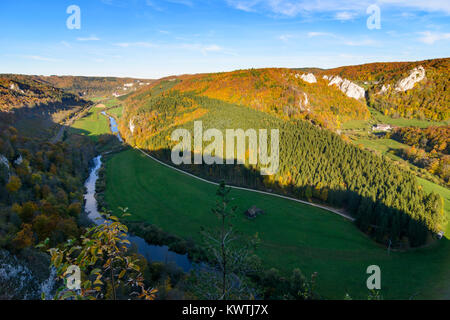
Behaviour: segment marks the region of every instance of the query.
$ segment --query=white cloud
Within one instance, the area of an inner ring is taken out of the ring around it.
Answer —
[[[150,48],[154,48],[159,47],[158,45],[150,42],[133,42],[131,43],[126,42],[122,43],[117,43],[114,45],[124,48],[133,47]]]
[[[294,35],[288,34],[285,34],[281,35],[277,38],[280,40],[284,42],[288,42],[290,39],[294,38]]]
[[[92,35],[93,36],[87,37],[79,37],[78,36],[77,41],[97,41],[101,40],[97,37]]]
[[[450,38],[450,33],[439,33],[435,32],[425,31],[426,32],[422,32],[418,33],[422,35],[423,36],[419,38],[419,42],[420,41],[426,44],[433,44],[437,41],[445,40],[449,40]]]
[[[345,18],[349,18],[353,14],[352,18],[358,13],[364,14],[367,7],[375,2],[379,4],[382,9],[394,7],[399,7],[413,10],[417,10],[431,12],[442,12],[446,14],[450,14],[450,1],[444,0],[379,0],[377,1],[371,0],[283,0],[225,0],[228,5],[236,9],[249,12],[253,12],[268,13],[292,17],[302,14],[317,13],[336,13],[336,17]]]
[[[324,32],[308,32],[307,36],[310,38],[314,37],[327,36],[331,37],[335,37],[336,36],[332,33]]]
[[[193,5],[192,1],[188,0],[164,0],[171,3],[184,5],[187,6],[192,7]]]
[[[357,14],[354,12],[343,11],[341,12],[337,12],[334,17],[337,20],[342,21],[346,21],[351,20],[355,18]]]
[[[54,62],[59,61],[61,60],[50,58],[34,55],[29,55],[31,56],[23,56],[24,58],[37,61]]]
[[[377,42],[371,39],[364,39],[362,40],[356,40],[345,41],[344,44],[348,46],[373,46],[377,44]]]

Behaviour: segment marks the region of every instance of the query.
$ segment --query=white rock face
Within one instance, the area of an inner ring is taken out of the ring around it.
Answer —
[[[409,90],[413,88],[415,84],[421,81],[425,78],[425,69],[421,66],[418,67],[413,69],[408,77],[403,79],[398,82],[396,87],[395,90],[398,91],[405,91]]]
[[[130,119],[129,124],[129,130],[130,130],[132,134],[134,134],[135,126],[132,119]]]
[[[5,156],[0,154],[0,163],[1,163],[7,167],[8,169],[10,168],[8,159]]]
[[[311,73],[307,73],[309,74],[301,74],[303,75],[296,74],[296,78],[300,77],[303,81],[310,83],[315,83],[317,82],[316,77]]]
[[[19,165],[22,164],[23,160],[23,159],[22,155],[19,155],[19,156],[14,162],[15,165]]]
[[[310,109],[309,107],[308,109],[308,106],[309,102],[308,97],[306,93],[303,93],[304,99],[299,101],[299,107],[301,111],[308,111],[309,113]]]
[[[341,77],[337,76],[323,76],[323,78],[330,81],[328,85],[330,85],[328,86],[334,85],[338,86],[341,91],[345,93],[348,97],[356,99],[361,99],[365,97],[365,92],[364,88],[361,87],[350,81],[346,79],[342,79]]]
[[[14,299],[35,300],[40,299],[41,293],[45,293],[45,297],[50,297],[53,295],[56,282],[56,270],[52,268],[47,279],[41,280],[39,279],[37,274],[34,274],[27,264],[5,250],[0,250],[0,292],[5,299]]]
[[[3,155],[0,154],[0,165],[2,165],[6,167],[7,168],[8,178],[9,180],[10,176],[10,167],[8,159]]]

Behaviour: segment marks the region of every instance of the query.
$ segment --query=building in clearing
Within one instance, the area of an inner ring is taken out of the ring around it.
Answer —
[[[379,124],[372,126],[372,131],[382,131],[386,132],[391,130],[393,128],[388,124]]]

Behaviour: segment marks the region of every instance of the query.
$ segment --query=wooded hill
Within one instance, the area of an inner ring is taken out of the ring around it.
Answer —
[[[192,91],[199,95],[252,108],[256,110],[270,113],[284,119],[307,119],[328,128],[338,128],[342,122],[357,119],[369,119],[370,113],[365,104],[364,98],[360,101],[348,97],[335,86],[328,86],[328,82],[323,79],[318,78],[316,83],[309,83],[301,79],[302,72],[289,69],[250,69],[223,73],[192,75],[188,75],[177,77],[177,82],[173,88],[182,92],[188,92]]]
[[[40,262],[33,260],[34,248],[37,243],[48,238],[52,245],[57,245],[71,238],[78,238],[82,230],[78,224],[83,204],[83,183],[88,173],[89,163],[95,152],[94,144],[87,138],[74,134],[60,142],[51,143],[51,136],[59,129],[58,124],[51,121],[51,115],[65,110],[76,109],[82,103],[88,103],[75,96],[25,76],[1,76],[1,88],[2,110],[0,110],[0,247],[19,255],[24,249],[34,265]],[[18,125],[25,121],[27,129],[18,129]],[[48,121],[42,121],[42,113],[47,114]],[[76,102],[76,106],[70,104]]]
[[[151,89],[129,97],[125,102],[125,111],[120,124],[121,133],[128,143],[150,151],[156,157],[171,164],[170,155],[174,142],[170,140],[171,132],[179,127],[193,131],[193,120],[202,120],[204,129],[215,128],[222,130],[229,128],[255,129],[262,128],[276,128],[280,130],[280,169],[274,176],[260,176],[260,167],[248,165],[182,165],[182,168],[199,176],[218,181],[225,178],[226,183],[284,194],[299,198],[321,202],[337,207],[344,207],[348,212],[356,217],[356,225],[382,243],[386,243],[391,239],[396,246],[406,245],[417,246],[426,243],[428,231],[437,232],[445,225],[442,200],[437,194],[427,194],[419,188],[414,176],[381,157],[360,149],[328,130],[321,129],[305,121],[294,119],[290,121],[281,120],[278,114],[259,111],[192,93],[184,93],[174,90],[152,94]],[[179,86],[165,82],[166,89]]]
[[[109,96],[115,93],[118,95],[123,95],[131,92],[145,85],[147,85],[153,82],[153,80],[128,78],[106,77],[94,77],[72,76],[39,76],[36,78],[40,81],[74,94],[89,98],[108,95]]]
[[[450,85],[450,58],[445,58],[411,62],[374,63],[352,66],[348,66],[325,70],[316,73],[319,78],[325,75],[336,75],[354,81],[363,86],[367,89],[368,99],[368,104],[383,113],[395,117],[415,118],[433,120],[448,120],[450,117],[450,93],[449,89]],[[407,78],[414,69],[421,67],[425,69],[425,78],[421,81],[417,82],[412,89],[404,91],[394,89],[402,79]],[[383,92],[383,85],[385,89]]]
[[[421,128],[407,127],[394,129],[388,136],[393,139],[412,147],[401,151],[400,156],[410,161],[414,164],[438,176],[450,187],[450,126],[444,126],[436,127],[432,126],[427,128]]]
[[[8,112],[14,109],[18,109],[24,107],[30,108],[42,106],[49,108],[65,107],[83,104],[87,102],[76,95],[64,91],[47,84],[40,82],[35,76],[13,75],[0,75],[0,111]]]

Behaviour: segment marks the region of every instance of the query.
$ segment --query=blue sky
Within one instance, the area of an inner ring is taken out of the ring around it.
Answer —
[[[8,1],[2,0],[0,6],[0,73],[125,76],[147,78],[155,78],[176,74],[226,71],[245,68],[274,67],[320,67],[325,68],[379,61],[407,61],[450,56],[450,0],[375,0],[371,1],[296,0],[97,0],[43,1],[22,0]],[[367,28],[367,7],[377,4],[381,14],[381,29],[371,29]],[[81,13],[81,29],[67,29],[66,22],[70,15],[66,11],[70,5],[79,6]]]

